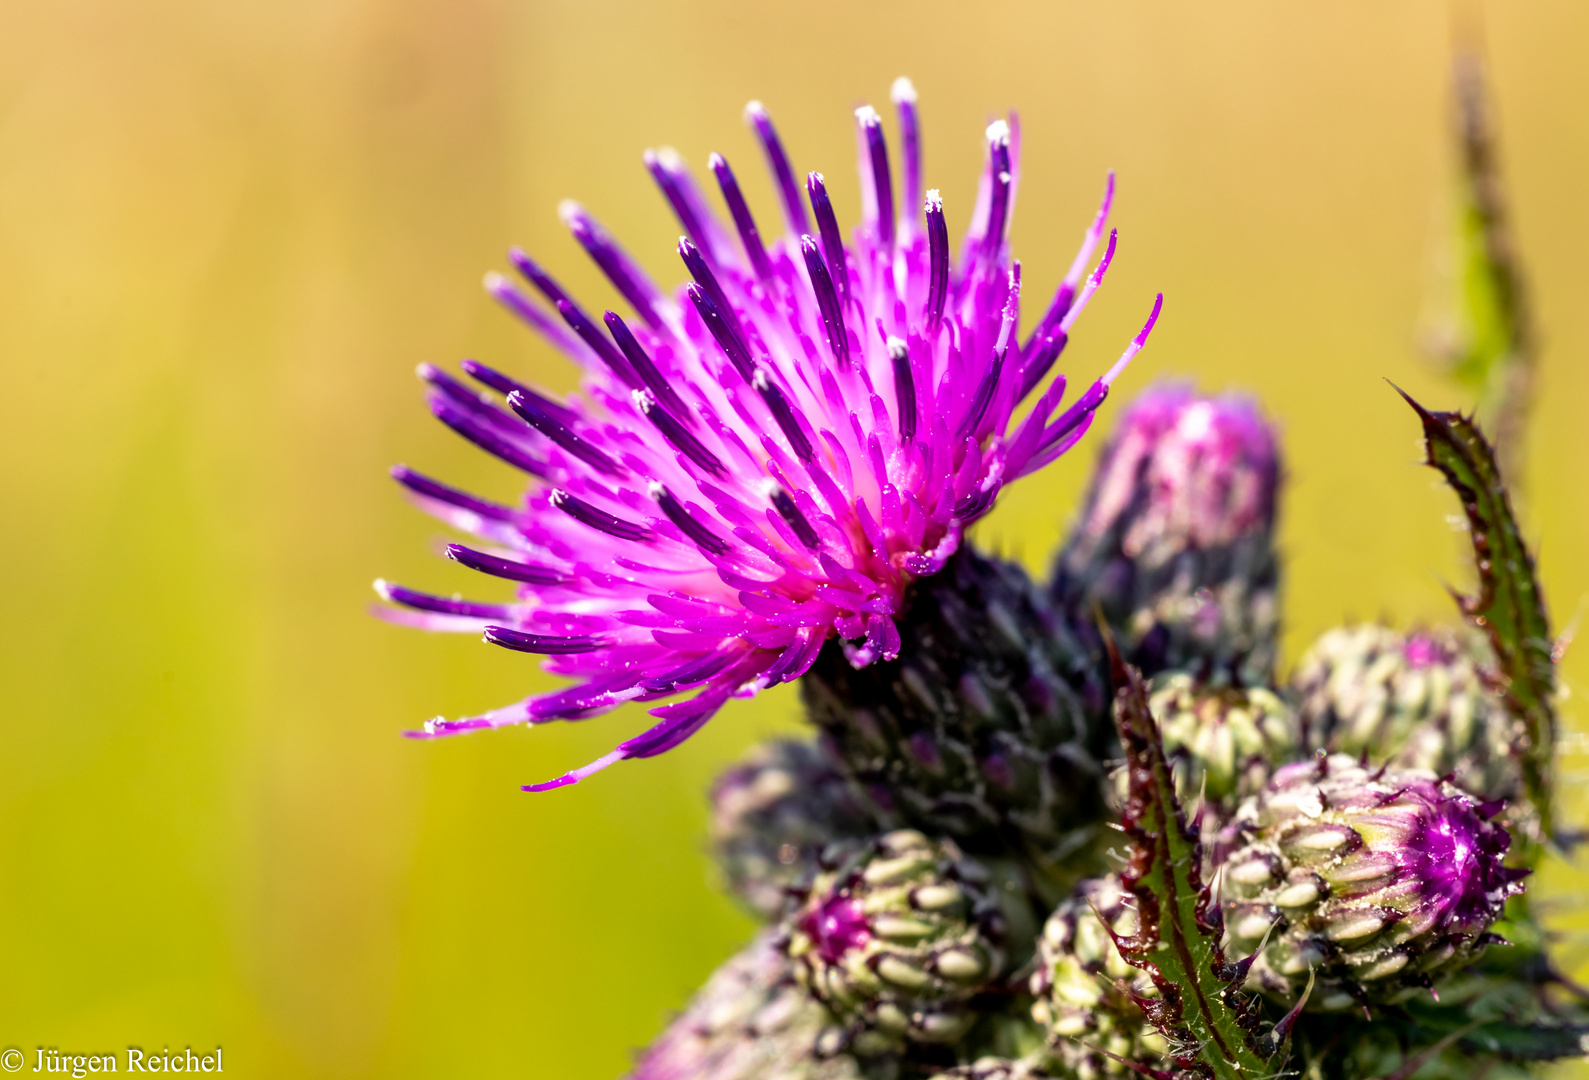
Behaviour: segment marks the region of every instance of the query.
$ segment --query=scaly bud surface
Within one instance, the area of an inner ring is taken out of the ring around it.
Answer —
[[[1282,767],[1266,790],[1246,804],[1227,832],[1236,847],[1221,866],[1221,889],[1233,952],[1253,952],[1269,936],[1251,972],[1254,983],[1282,1001],[1295,998],[1314,970],[1320,982],[1311,1004],[1323,1009],[1345,1009],[1361,1002],[1393,1002],[1405,999],[1476,958],[1488,942],[1487,928],[1501,915],[1507,897],[1520,893],[1525,872],[1502,865],[1511,837],[1501,825],[1488,819],[1496,809],[1429,773],[1383,769],[1370,771],[1342,754]]]
[[[678,1018],[645,1051],[627,1080],[860,1080],[862,1073],[855,1060],[835,1048],[838,1032],[830,1013],[798,986],[793,964],[776,943],[776,934],[769,930],[717,971]]]
[[[1050,916],[1039,939],[1036,969],[1029,983],[1034,998],[1033,1017],[1048,1030],[1051,1053],[1060,1066],[1060,1074],[1082,1080],[1129,1076],[1132,1070],[1120,1060],[1145,1063],[1160,1062],[1169,1046],[1160,1034],[1149,1026],[1134,998],[1150,999],[1158,995],[1150,975],[1123,960],[1112,937],[1132,938],[1139,931],[1134,901],[1115,875],[1088,880]]]
[[[796,740],[779,740],[757,747],[719,777],[712,791],[711,835],[713,851],[728,887],[758,914],[770,919],[779,917],[818,872],[820,853],[832,842],[874,835],[882,826],[878,811],[860,789],[817,744]]]
[[[833,869],[817,878],[804,906],[788,919],[788,954],[796,963],[801,983],[851,1027],[848,1045],[862,1057],[902,1047],[905,1042],[952,1043],[964,1035],[975,1018],[969,999],[1002,972],[1005,920],[993,898],[989,874],[982,865],[963,856],[951,841],[932,842],[916,831],[899,830],[856,848]]]
[[[1102,610],[1127,660],[1150,676],[1172,667],[1255,686],[1268,682],[1274,665],[1278,619],[1278,562],[1272,541],[1280,472],[1275,433],[1250,402],[1236,397],[1202,398],[1184,386],[1159,386],[1139,396],[1122,417],[1099,462],[1082,514],[1058,557],[1052,592],[1065,609],[1089,618],[1095,605]]]
[[[962,547],[939,576],[918,582],[899,621],[902,644],[899,659],[855,668],[837,641],[829,643],[801,685],[811,718],[830,738],[847,767],[871,789],[885,790],[904,822],[932,832],[951,835],[976,854],[997,854],[1014,847],[1055,877],[1053,900],[1065,895],[1091,864],[1074,856],[1096,835],[1102,815],[1100,760],[1108,745],[1107,692],[1096,661],[1019,566]]]
[[[1420,631],[1405,636],[1385,626],[1369,624],[1330,630],[1315,643],[1300,662],[1292,680],[1307,749],[1366,756],[1371,763],[1449,775],[1463,788],[1487,798],[1515,799],[1522,791],[1521,771],[1510,752],[1521,727],[1485,682],[1483,670],[1493,668],[1493,654],[1479,635],[1443,628]]]
[[[1211,687],[1200,684],[1193,676],[1180,672],[1160,675],[1151,686],[1150,707],[1159,725],[1175,778],[1178,796],[1190,800],[1201,796],[1214,803],[1223,803],[1235,796],[1253,794],[1267,783],[1271,771],[1294,755],[1296,722],[1291,710],[1279,696],[1265,688]]]

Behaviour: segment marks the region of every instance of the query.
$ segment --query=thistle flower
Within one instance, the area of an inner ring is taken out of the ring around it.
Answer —
[[[759,746],[719,777],[712,790],[711,840],[715,856],[730,889],[762,916],[773,919],[785,911],[792,899],[819,872],[821,852],[836,841],[866,837],[880,831],[880,814],[861,789],[815,744],[793,740],[780,740]]]
[[[1278,562],[1272,545],[1280,472],[1275,432],[1251,403],[1239,397],[1200,398],[1187,387],[1171,385],[1150,389],[1130,404],[1102,455],[1082,512],[1057,560],[1052,592],[1063,607],[1090,617],[1095,605],[1102,610],[1127,658],[1148,676],[1176,667],[1253,686],[1268,683],[1274,662],[1278,624]]]
[[[1421,769],[1452,777],[1458,785],[1487,799],[1516,799],[1521,793],[1521,772],[1510,748],[1520,739],[1521,726],[1488,685],[1483,671],[1494,663],[1488,646],[1479,634],[1435,628],[1404,635],[1384,626],[1367,624],[1328,630],[1303,656],[1291,681],[1308,750],[1324,749],[1356,756],[1400,769]]]
[[[1066,380],[1048,375],[1109,264],[1116,239],[1082,280],[1103,235],[1114,184],[1032,338],[1017,340],[1022,272],[1009,256],[1008,229],[1018,178],[1019,128],[1002,120],[987,128],[987,165],[959,258],[950,257],[946,207],[936,191],[923,192],[915,93],[904,80],[894,86],[904,153],[898,200],[881,121],[872,108],[857,110],[863,201],[861,222],[846,246],[823,174],[809,173],[803,194],[770,118],[757,102],[745,111],[775,176],[787,234],[770,240],[759,230],[726,160],[715,154],[709,164],[733,225],[724,227],[675,153],[647,153],[645,163],[685,230],[677,248],[692,281],[675,295],[664,293],[582,207],[565,203],[563,218],[633,311],[594,319],[532,258],[515,250],[511,259],[541,301],[497,274],[486,278],[490,293],[584,368],[583,397],[560,402],[472,360],[463,372],[505,399],[506,407],[432,366],[421,367],[435,415],[458,433],[536,480],[520,505],[490,503],[400,466],[393,473],[421,506],[484,544],[448,547],[453,560],[519,585],[513,603],[474,603],[377,583],[393,620],[429,629],[482,633],[490,644],[547,657],[545,667],[574,685],[478,716],[429,722],[420,737],[596,715],[624,702],[690,696],[652,711],[662,722],[594,762],[531,790],[571,784],[621,759],[658,755],[688,738],[728,700],[801,676],[830,639],[839,639],[858,668],[899,653],[898,613],[908,586],[941,570],[1005,485],[1055,460],[1081,438],[1117,376],[1144,345],[1161,303],[1115,365],[1062,410]]]
[[[1038,942],[1037,964],[1029,983],[1034,998],[1033,1018],[1047,1030],[1051,1053],[1061,1067],[1060,1074],[1082,1080],[1129,1076],[1133,1070],[1125,1062],[1152,1063],[1164,1057],[1169,1045],[1149,1024],[1135,1000],[1156,998],[1157,990],[1148,974],[1126,962],[1117,949],[1110,931],[1122,938],[1137,934],[1138,923],[1134,900],[1113,874],[1083,882],[1072,896],[1060,904],[1046,922]]]
[[[769,930],[716,971],[687,1008],[643,1053],[628,1080],[860,1080],[862,1072],[852,1057],[829,1049],[838,1033],[830,1014],[797,985],[793,966]]]
[[[1399,1001],[1475,958],[1493,938],[1487,929],[1502,913],[1507,898],[1520,893],[1527,871],[1503,866],[1511,836],[1491,819],[1497,810],[1428,773],[1382,769],[1372,772],[1342,754],[1281,767],[1265,790],[1244,808],[1230,830],[1240,846],[1224,860],[1220,880],[1228,933],[1237,952],[1252,952],[1268,937],[1251,970],[1257,986],[1282,999],[1293,999],[1316,968],[1321,987],[1309,1002],[1325,1010],[1349,1007],[1360,1001]]]
[[[908,1038],[924,1042],[953,1042],[963,1035],[975,1018],[968,1000],[999,973],[1005,959],[1001,947],[1006,927],[985,867],[962,856],[951,841],[935,843],[916,831],[899,830],[852,851],[837,868],[817,878],[803,907],[790,917],[788,953],[797,963],[802,983],[853,1030],[848,1045],[861,1056],[900,1048]]]

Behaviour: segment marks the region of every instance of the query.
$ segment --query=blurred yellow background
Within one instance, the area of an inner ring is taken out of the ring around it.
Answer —
[[[1466,581],[1455,504],[1418,460],[1415,419],[1380,378],[1389,376],[1434,406],[1468,404],[1420,359],[1415,342],[1449,178],[1449,12],[1441,2],[775,3],[738,0],[514,5],[504,0],[15,0],[0,7],[0,360],[3,612],[0,676],[0,1044],[79,1051],[224,1046],[228,1073],[257,1077],[612,1077],[752,926],[713,886],[704,847],[705,785],[753,740],[799,723],[788,691],[731,707],[684,748],[542,797],[517,790],[595,757],[643,725],[638,710],[582,724],[413,744],[398,733],[435,714],[464,715],[551,685],[531,660],[460,637],[425,636],[368,618],[371,578],[492,597],[491,584],[435,557],[439,527],[405,504],[384,470],[398,460],[501,498],[518,480],[429,419],[412,368],[472,355],[565,390],[573,369],[492,305],[477,284],[519,242],[598,308],[613,296],[557,222],[556,201],[577,196],[663,281],[678,281],[674,224],[640,164],[642,148],[672,143],[699,169],[713,149],[730,157],[765,224],[777,213],[739,109],[753,96],[767,102],[799,169],[825,169],[845,221],[857,207],[851,110],[908,73],[921,91],[928,184],[943,187],[954,227],[964,227],[989,114],[1014,105],[1025,123],[1024,178],[1013,238],[1037,296],[1065,269],[1110,167],[1120,172],[1121,255],[1065,360],[1089,379],[1116,355],[1162,288],[1166,315],[1119,398],[1166,372],[1253,391],[1284,429],[1291,485],[1284,503],[1289,656],[1342,617],[1449,618],[1443,583]],[[1589,257],[1589,10],[1565,0],[1483,8],[1512,206],[1546,341],[1525,510],[1559,626],[1589,595]],[[1063,527],[1093,456],[1086,447],[1009,495],[980,538],[1041,568]],[[1556,866],[1540,887],[1564,900],[1586,881]],[[1579,685],[1589,672],[1581,650],[1564,670]],[[1579,968],[1589,955],[1569,934],[1565,954]],[[1589,817],[1574,773],[1567,805]]]

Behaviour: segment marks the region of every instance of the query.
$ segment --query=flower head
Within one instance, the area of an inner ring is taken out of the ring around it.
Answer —
[[[1004,961],[1003,939],[1007,925],[985,866],[965,857],[952,841],[932,841],[915,830],[897,830],[865,843],[838,846],[826,854],[832,868],[815,878],[803,907],[785,921],[789,956],[796,961],[800,982],[850,1028],[849,1048],[865,1056],[897,1048],[903,1041],[954,1042],[976,1018],[968,1001],[998,973]]]
[[[1504,865],[1511,838],[1503,823],[1491,820],[1503,805],[1483,802],[1427,772],[1367,768],[1345,755],[1323,756],[1279,768],[1268,786],[1244,809],[1229,831],[1248,841],[1225,859],[1221,879],[1232,943],[1244,952],[1268,941],[1253,971],[1259,985],[1272,993],[1294,996],[1315,967],[1324,985],[1317,1007],[1336,1010],[1366,999],[1397,1001],[1471,961],[1489,943],[1488,926],[1502,915],[1506,899],[1521,892],[1527,871]]]
[[[952,259],[944,204],[936,191],[922,192],[915,93],[903,79],[893,92],[903,138],[902,190],[897,201],[880,116],[858,109],[863,219],[846,245],[823,174],[809,173],[803,193],[767,113],[754,101],[745,111],[777,183],[787,234],[770,240],[759,229],[724,158],[709,160],[732,226],[722,224],[676,153],[647,152],[644,162],[685,230],[677,249],[691,280],[677,295],[665,294],[582,207],[564,203],[562,218],[634,312],[592,317],[532,258],[515,250],[511,259],[536,295],[493,273],[487,290],[584,368],[583,397],[560,402],[472,360],[462,370],[504,403],[431,366],[421,367],[435,415],[460,434],[536,480],[520,505],[489,503],[400,466],[393,473],[422,507],[484,543],[447,549],[459,563],[518,584],[516,601],[491,605],[438,597],[378,582],[390,618],[423,628],[475,632],[504,648],[547,656],[546,668],[575,684],[477,717],[429,722],[421,736],[595,715],[624,702],[690,696],[653,710],[662,722],[600,759],[536,789],[573,783],[619,759],[657,755],[686,739],[725,702],[802,675],[830,637],[840,637],[856,667],[897,655],[901,642],[894,620],[910,582],[939,571],[1004,485],[1051,462],[1081,439],[1114,379],[1145,342],[1162,301],[1116,365],[1060,412],[1066,380],[1048,375],[1116,249],[1114,234],[1092,272],[1082,279],[1104,234],[1114,181],[1073,265],[1030,338],[1017,340],[1022,270],[1009,256],[1008,228],[1018,177],[1019,129],[1002,120],[987,128],[987,165],[967,236]]]
[[[1159,724],[1179,795],[1185,799],[1206,799],[1214,805],[1263,786],[1274,766],[1292,756],[1296,748],[1296,721],[1290,709],[1278,695],[1262,687],[1206,687],[1182,671],[1162,674],[1152,683],[1150,705]]]

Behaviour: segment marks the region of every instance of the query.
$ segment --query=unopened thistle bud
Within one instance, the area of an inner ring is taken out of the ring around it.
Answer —
[[[1073,896],[1061,903],[1047,921],[1038,943],[1037,966],[1029,985],[1035,999],[1032,1017],[1048,1031],[1051,1055],[1061,1067],[1058,1074],[1083,1080],[1129,1076],[1132,1069],[1121,1061],[1150,1062],[1163,1055],[1167,1048],[1162,1036],[1148,1024],[1132,996],[1148,999],[1158,995],[1148,973],[1125,962],[1108,931],[1124,938],[1135,934],[1138,928],[1133,899],[1114,875],[1085,881]]]
[[[1253,794],[1267,783],[1271,771],[1292,756],[1296,748],[1295,720],[1290,709],[1275,693],[1262,688],[1206,687],[1186,673],[1167,673],[1154,680],[1149,704],[1159,727],[1174,772],[1178,796],[1189,801],[1201,795],[1212,803],[1222,803],[1236,796]]]
[[[1361,1001],[1393,1002],[1407,997],[1474,959],[1491,939],[1487,929],[1500,916],[1507,898],[1521,892],[1525,871],[1503,866],[1511,836],[1491,818],[1497,809],[1424,772],[1364,769],[1353,758],[1338,755],[1282,767],[1262,793],[1248,802],[1227,832],[1237,849],[1222,862],[1220,884],[1232,954],[1250,953],[1269,937],[1252,969],[1253,984],[1282,1000],[1294,1000],[1314,970],[1320,982],[1309,1007],[1340,1010]]]
[[[895,1049],[907,1042],[951,1043],[963,1036],[975,1018],[969,999],[1002,972],[1004,925],[985,867],[964,857],[951,841],[934,842],[912,830],[892,832],[852,852],[838,867],[818,877],[804,906],[787,920],[789,956],[796,962],[801,982],[841,1020],[850,1023],[849,1048],[863,1056]]]
[[[879,815],[865,795],[816,744],[795,740],[779,740],[757,747],[718,778],[712,792],[711,836],[714,853],[728,887],[756,912],[767,918],[778,918],[818,872],[818,856],[831,842],[874,835],[879,829]]]
[[[1067,610],[1086,615],[1100,608],[1127,658],[1149,676],[1166,669],[1182,669],[1252,685],[1267,683],[1273,669],[1278,625],[1278,563],[1272,543],[1280,472],[1275,433],[1250,402],[1235,397],[1205,398],[1182,386],[1160,386],[1140,395],[1123,415],[1098,464],[1084,508],[1057,561],[1053,592]]]
[[[1483,669],[1492,664],[1489,647],[1479,634],[1439,628],[1403,635],[1385,626],[1371,624],[1333,629],[1322,636],[1301,660],[1292,681],[1308,748],[1359,756],[1400,769],[1426,769],[1438,775],[1451,775],[1460,786],[1485,798],[1516,799],[1521,789],[1520,771],[1509,750],[1519,737],[1518,724],[1484,680]]]
[[[862,1074],[855,1059],[837,1050],[840,1033],[828,1011],[797,984],[793,963],[784,953],[770,930],[716,971],[682,1014],[643,1052],[628,1080],[859,1080]]]

